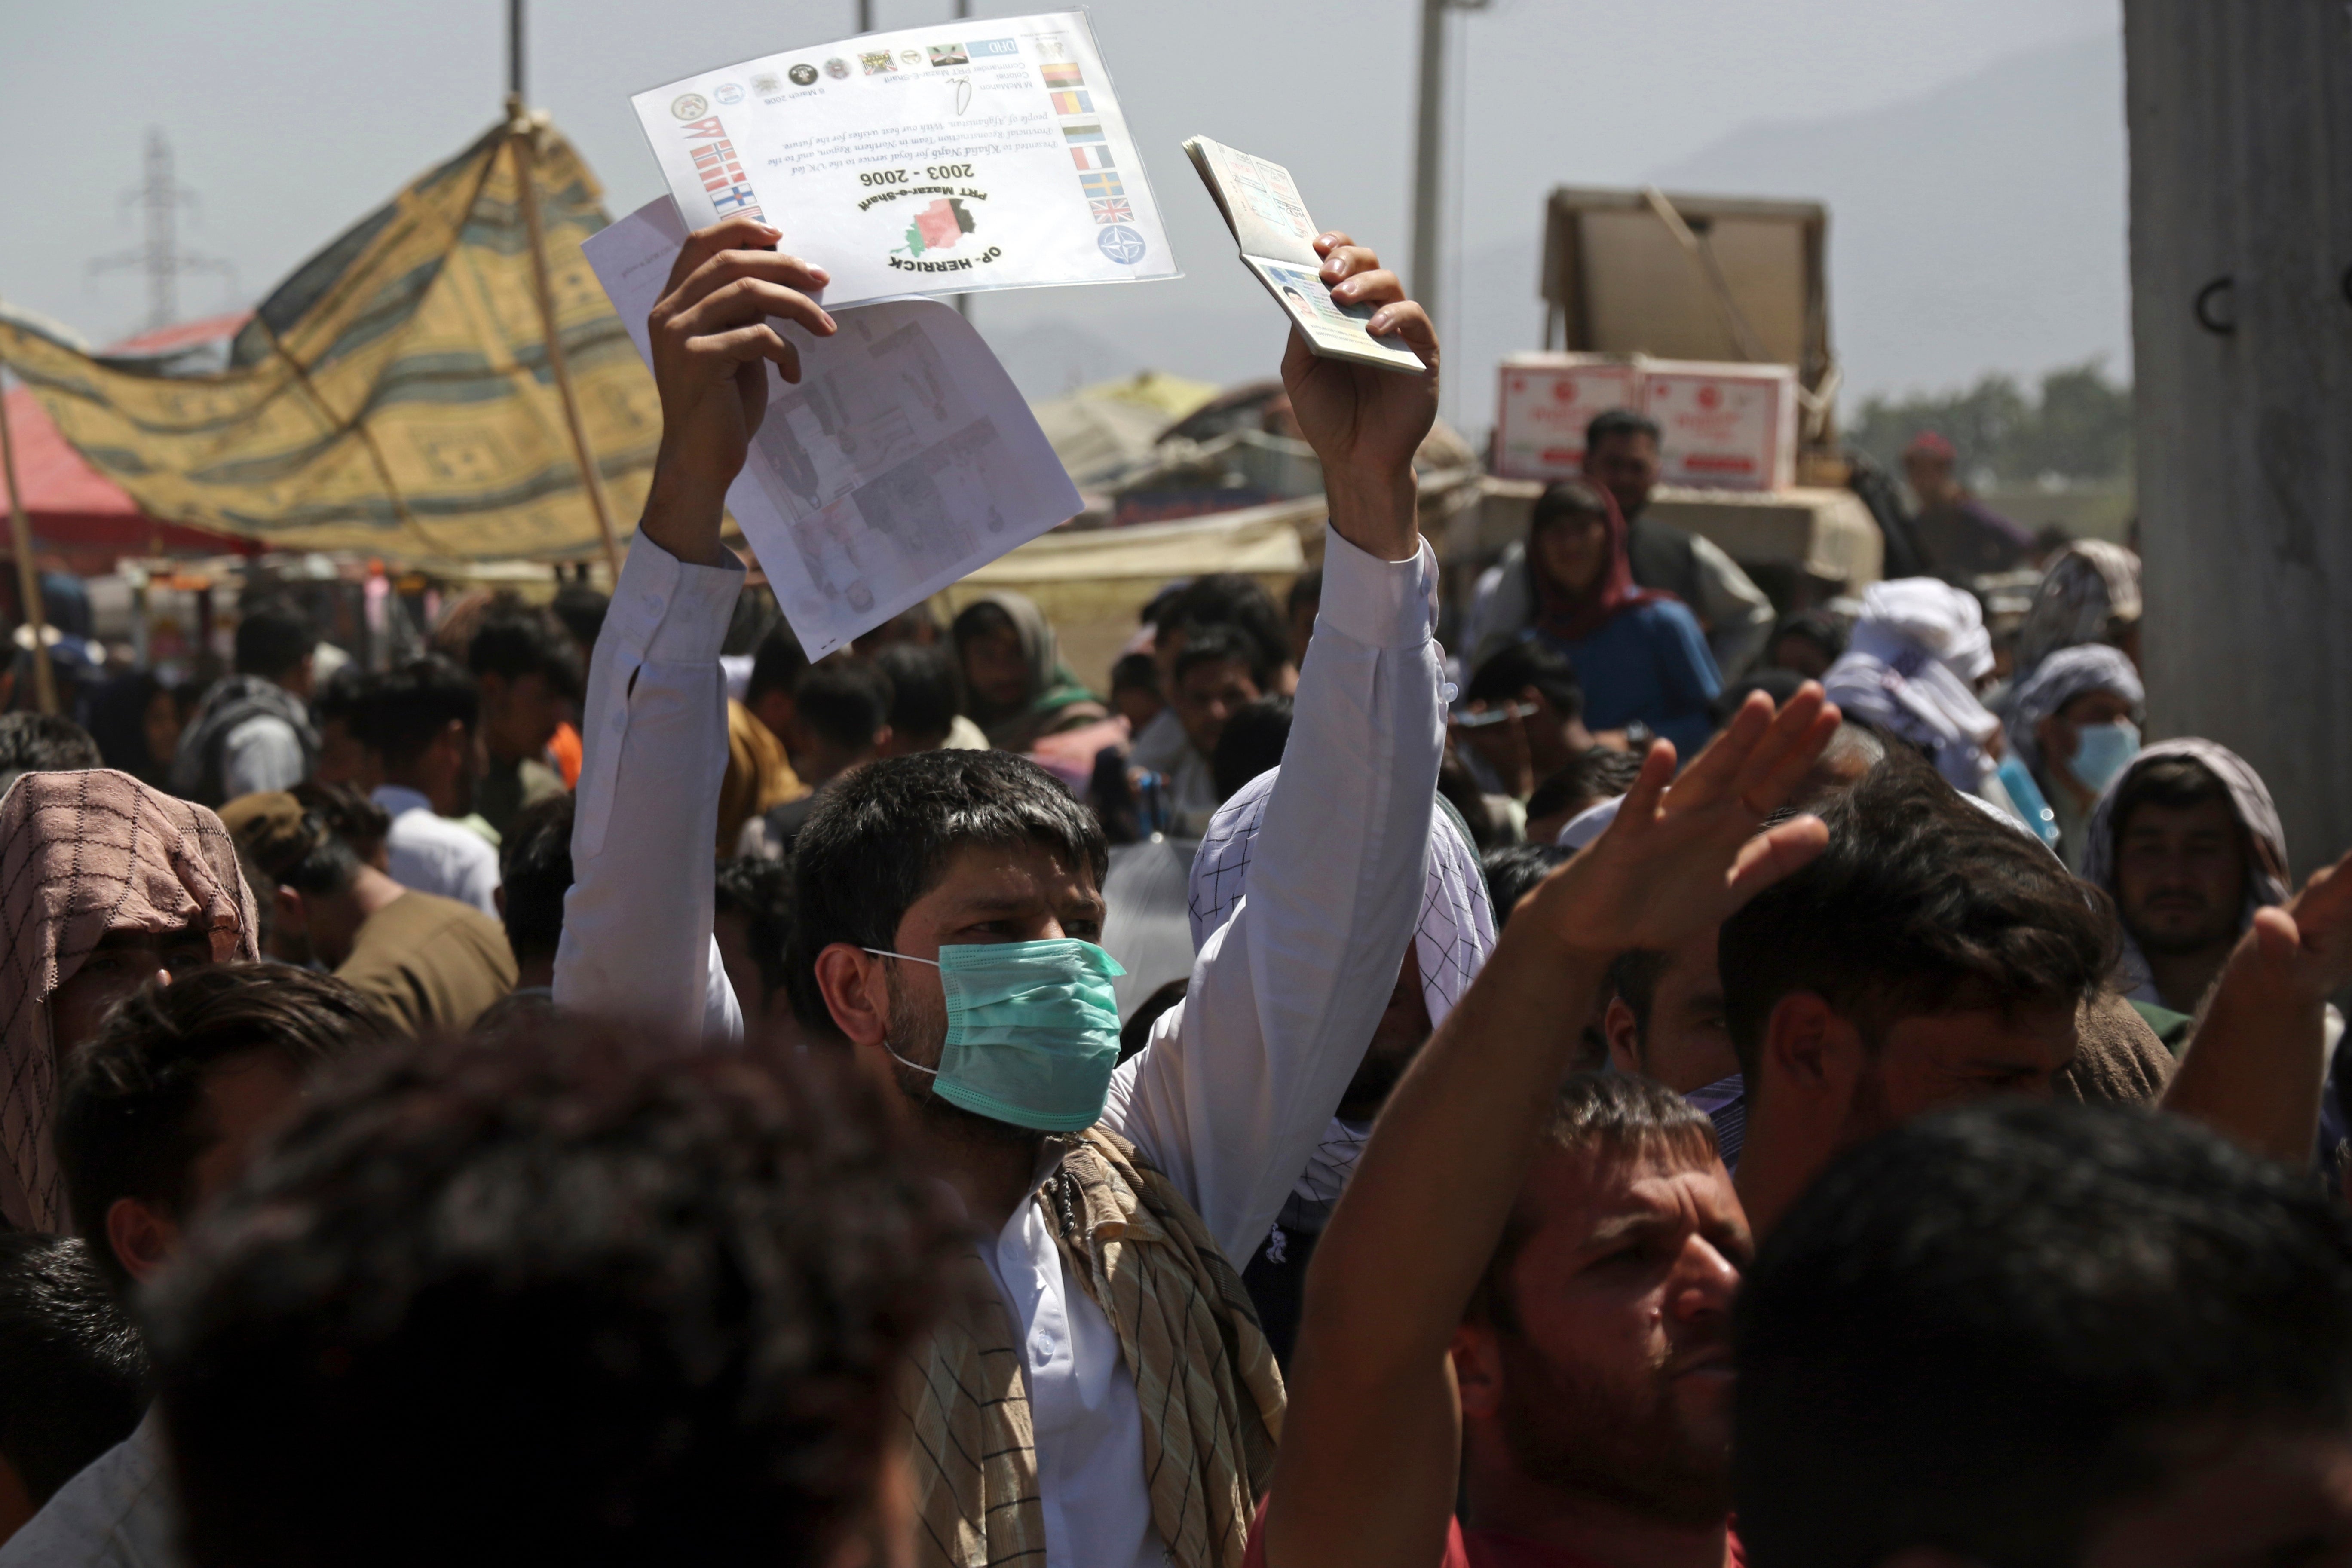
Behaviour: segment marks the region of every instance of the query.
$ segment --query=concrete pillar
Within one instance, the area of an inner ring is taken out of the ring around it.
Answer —
[[[2352,7],[2343,0],[2125,0],[2138,491],[2147,584],[2144,648],[2153,736],[2209,736],[2247,757],[2277,796],[2298,874],[2352,847]]]

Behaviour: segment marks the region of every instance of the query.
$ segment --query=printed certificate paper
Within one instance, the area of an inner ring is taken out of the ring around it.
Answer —
[[[677,80],[631,100],[689,229],[741,214],[782,230],[782,247],[828,269],[827,307],[896,296],[1179,276],[1143,168],[1083,12],[1070,12],[874,34],[784,53]]]
[[[771,363],[767,411],[727,499],[807,655],[817,659],[1079,511],[1079,497],[1013,384],[975,331],[946,303],[905,300],[832,311],[839,331],[818,340],[794,322],[770,320],[801,354],[802,381],[787,384]],[[662,197],[584,241],[581,247],[641,353],[651,363],[647,321],[688,232],[669,198]]]

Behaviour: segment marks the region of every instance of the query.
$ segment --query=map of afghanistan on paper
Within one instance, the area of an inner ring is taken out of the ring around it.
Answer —
[[[1083,12],[1069,12],[878,33],[767,57],[677,80],[632,98],[680,212],[693,229],[740,214],[782,230],[782,247],[828,270],[827,306],[892,297],[1180,276],[1144,170]]]
[[[808,657],[819,658],[1079,511],[1081,500],[1012,381],[982,339],[950,305],[918,299],[830,311],[839,331],[817,339],[794,322],[770,321],[800,353],[802,381],[791,385],[771,363],[767,411],[728,500]],[[583,242],[582,249],[647,363],[652,363],[646,318],[662,292],[687,231],[669,198],[661,197]]]
[[[1320,279],[1321,259],[1312,247],[1317,229],[1286,168],[1202,137],[1192,137],[1182,144],[1238,241],[1243,262],[1284,308],[1318,353],[1416,374],[1424,374],[1423,363],[1398,339],[1384,341],[1370,336],[1363,325],[1375,313],[1374,307],[1339,304]]]

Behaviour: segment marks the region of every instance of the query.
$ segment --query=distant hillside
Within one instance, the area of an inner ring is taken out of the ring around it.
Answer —
[[[2120,34],[2105,34],[2010,58],[1929,94],[1865,113],[1754,125],[1649,176],[1668,190],[1819,199],[1829,204],[1832,340],[1844,367],[1848,410],[1866,393],[1956,387],[1992,370],[2024,376],[2103,356],[2109,374],[2128,381],[2130,367],[2126,242],[2126,174]],[[1475,252],[1463,264],[1463,321],[1454,333],[1460,424],[1481,432],[1492,419],[1492,365],[1502,353],[1539,345],[1542,316],[1535,288],[1540,243],[1532,229],[1525,239]]]

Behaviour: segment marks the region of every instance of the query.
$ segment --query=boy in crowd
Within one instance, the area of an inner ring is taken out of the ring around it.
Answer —
[[[371,796],[392,817],[388,841],[390,877],[403,886],[470,905],[495,921],[499,856],[490,842],[457,820],[471,812],[481,763],[478,743],[478,694],[473,679],[446,658],[428,655],[376,680],[365,710],[366,742],[380,761],[383,780]]]
[[[1594,747],[1594,738],[1582,723],[1583,694],[1569,658],[1538,640],[1514,643],[1488,658],[1473,675],[1463,695],[1467,712],[1476,714],[1517,705],[1528,710],[1490,724],[1459,726],[1454,734],[1475,761],[1481,789],[1528,803],[1538,784],[1568,769]]]
[[[62,1093],[57,1141],[76,1230],[89,1242],[91,1260],[125,1304],[176,1256],[192,1221],[251,1163],[271,1135],[293,1116],[317,1071],[376,1038],[377,1019],[357,993],[332,978],[279,965],[223,965],[134,994],[110,1017],[103,1031],[74,1060]],[[0,1552],[5,1568],[147,1568],[179,1563],[178,1511],[163,1461],[162,1424],[152,1408],[134,1432],[68,1481]]]
[[[889,679],[871,660],[848,658],[803,668],[795,684],[787,742],[801,779],[811,791],[767,811],[755,836],[745,833],[743,848],[773,858],[786,858],[822,795],[846,773],[887,753],[895,734],[889,719],[894,697]]]
[[[1048,1568],[1236,1563],[1281,1411],[1280,1387],[1230,1262],[1263,1237],[1348,1085],[1393,989],[1422,902],[1442,725],[1431,610],[1435,565],[1417,530],[1412,457],[1434,417],[1434,376],[1402,376],[1315,356],[1294,338],[1284,368],[1295,409],[1334,482],[1320,627],[1297,702],[1295,757],[1267,795],[1250,898],[1202,952],[1188,994],[1123,1068],[1100,933],[1106,851],[1098,826],[1044,770],[1006,752],[933,752],[855,769],[814,809],[797,848],[793,1001],[803,1027],[839,1039],[898,1090],[977,1235],[958,1267],[983,1292],[931,1339],[908,1394],[925,1562],[1028,1557]],[[741,575],[718,538],[725,488],[742,462],[769,362],[795,372],[793,351],[761,319],[780,314],[824,334],[833,322],[805,294],[823,275],[765,249],[776,233],[740,219],[690,237],[652,322],[665,449],[590,679],[588,745],[557,1000],[685,1034],[698,1025],[712,961],[710,882],[688,847],[708,842],[721,768],[717,651]],[[1325,235],[1326,281],[1435,365],[1427,318],[1370,252]],[[1132,1335],[1148,1301],[1165,1332]],[[1042,988],[1042,1009],[1007,1005]]]
[[[1171,806],[1178,837],[1199,837],[1223,798],[1216,788],[1213,762],[1219,741],[1233,715],[1265,693],[1268,676],[1262,653],[1246,634],[1232,626],[1195,626],[1186,631],[1186,646],[1172,666],[1172,705],[1189,745],[1171,776]]]
[[[516,984],[516,963],[500,924],[461,902],[407,888],[361,857],[353,844],[373,839],[386,830],[382,808],[349,791],[319,791],[315,808],[289,793],[247,797],[226,807],[240,848],[274,900],[276,920],[282,927],[304,933],[311,956],[363,996],[391,1027],[404,1035],[465,1027]]]
[[[908,755],[960,744],[970,748],[974,738],[982,747],[986,742],[961,714],[963,701],[960,671],[952,653],[940,645],[902,642],[885,645],[874,653],[871,661],[888,684],[891,695],[887,719],[890,739],[878,749],[882,756]],[[969,735],[959,735],[959,721],[962,721]]]
[[[249,607],[235,631],[234,673],[209,690],[184,730],[172,767],[172,787],[180,795],[213,808],[240,795],[289,788],[309,777],[319,757],[319,738],[307,706],[313,690],[316,630],[309,617],[290,603],[265,603]]]
[[[496,602],[467,645],[467,661],[479,691],[479,727],[486,764],[475,797],[474,806],[495,831],[503,837],[522,809],[566,791],[562,774],[549,761],[548,747],[580,692],[580,658],[575,644],[550,611]]]

